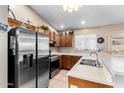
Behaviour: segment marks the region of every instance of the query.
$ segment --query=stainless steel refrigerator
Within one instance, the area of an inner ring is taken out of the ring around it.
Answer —
[[[49,79],[49,38],[46,36],[40,33],[37,33],[37,44],[38,42],[37,47],[37,51],[38,49],[37,54],[37,66],[36,64],[37,68],[37,76],[36,74],[37,78],[37,87],[39,88],[43,88],[48,87]]]
[[[48,87],[48,82],[49,80],[47,79],[49,75],[49,57],[48,59],[49,53],[49,45],[48,41],[49,41],[48,37],[42,34],[39,37],[38,33],[35,32],[24,28],[17,27],[12,29],[8,32],[8,87],[17,88],[25,88]],[[42,46],[43,44],[43,48]],[[44,49],[44,53],[43,51]]]

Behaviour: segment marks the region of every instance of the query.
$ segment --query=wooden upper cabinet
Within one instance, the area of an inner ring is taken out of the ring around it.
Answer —
[[[72,38],[69,34],[67,37],[66,35],[66,47],[72,47]]]
[[[61,46],[64,47],[66,46],[66,37],[67,36],[63,35],[61,37]]]
[[[60,47],[60,43],[61,45],[60,41],[61,43],[60,36],[61,35],[55,34],[55,40],[56,44],[55,42],[55,47]]]
[[[61,38],[61,46],[64,47],[72,47],[72,37],[69,35],[62,35]]]
[[[49,39],[51,41],[55,41],[55,32],[50,32]]]

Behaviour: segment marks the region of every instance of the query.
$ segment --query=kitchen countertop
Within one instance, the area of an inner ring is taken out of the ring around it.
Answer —
[[[52,54],[63,55],[69,55],[82,56],[82,57],[74,66],[68,73],[67,75],[70,76],[82,79],[91,81],[104,84],[115,86],[114,85],[115,82],[114,81],[115,75],[124,75],[124,61],[123,63],[124,58],[123,56],[121,57],[117,56],[113,56],[109,54],[104,52],[100,52],[98,53],[100,62],[102,63],[103,67],[104,68],[98,68],[90,66],[83,65],[79,65],[79,61],[80,62],[82,58],[91,58],[90,53],[73,52],[63,52],[59,53],[57,52]],[[96,58],[96,56],[94,55],[92,55],[92,58]]]
[[[112,86],[114,86],[114,80],[110,73],[108,71],[103,64],[102,67],[103,68],[99,68],[91,66],[84,65],[80,65],[80,61],[85,58],[87,57],[82,57],[67,74],[69,76],[81,79],[86,80],[93,82],[100,83],[100,84],[104,84]]]
[[[111,74],[116,75],[114,74],[118,75],[116,74],[120,75],[123,75],[124,77],[124,61],[123,63],[124,59],[124,56],[113,56],[107,53],[103,52],[98,52],[100,62],[101,60],[103,64],[104,62],[104,64],[111,73]],[[71,55],[80,56],[87,57],[91,57],[90,54],[91,53],[87,53],[75,52],[60,52],[62,53],[57,52],[53,52],[52,54],[57,55]],[[96,58],[96,56],[94,55],[91,56],[94,58]]]

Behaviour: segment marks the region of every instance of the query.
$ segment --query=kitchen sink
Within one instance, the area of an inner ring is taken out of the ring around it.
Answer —
[[[98,60],[92,59],[82,59],[80,63],[80,65],[85,65],[92,66],[100,68],[102,67],[100,63],[98,62],[96,61]]]

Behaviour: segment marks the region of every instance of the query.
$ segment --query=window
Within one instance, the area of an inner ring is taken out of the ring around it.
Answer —
[[[75,48],[79,50],[89,50],[94,51],[92,50],[97,50],[97,35],[96,34],[92,34],[90,35],[76,35],[75,38]]]

